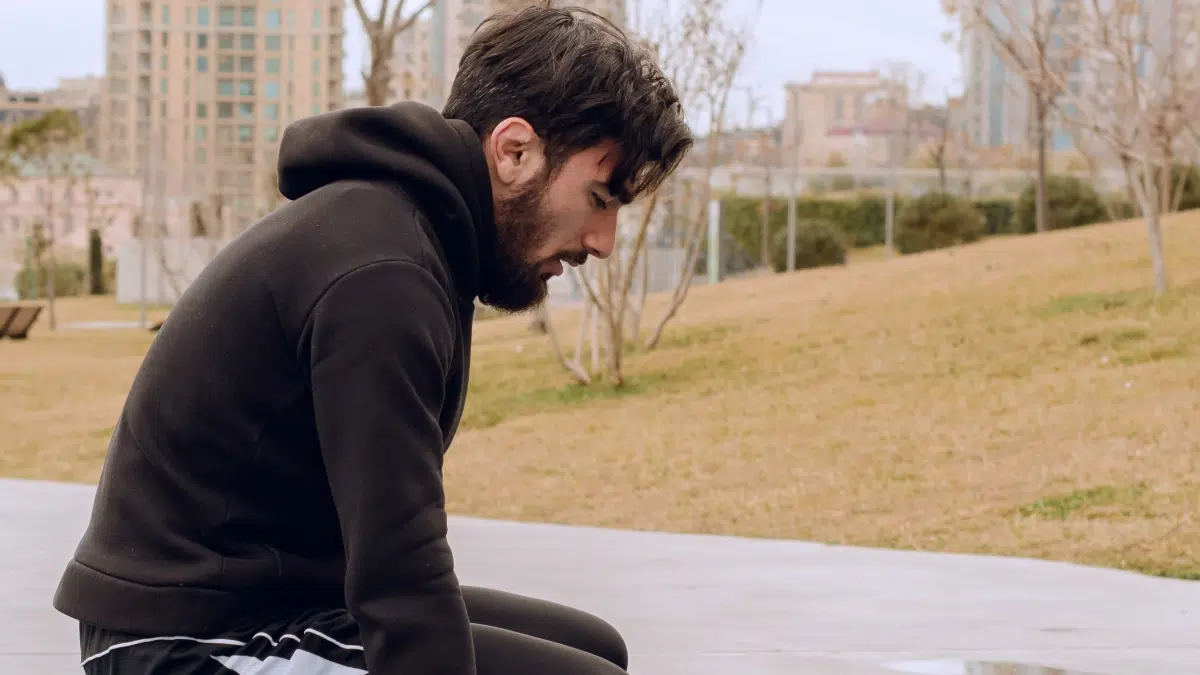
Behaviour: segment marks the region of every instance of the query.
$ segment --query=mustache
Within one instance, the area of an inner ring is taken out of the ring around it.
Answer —
[[[585,264],[590,255],[585,251],[562,252],[556,258],[575,267]]]

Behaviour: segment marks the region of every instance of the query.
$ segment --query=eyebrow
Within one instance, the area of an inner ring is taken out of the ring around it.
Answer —
[[[599,188],[608,196],[604,200],[607,205],[613,202],[619,202],[623,205],[628,205],[632,200],[626,197],[626,195],[615,192],[612,188],[611,184],[596,180],[598,181],[593,181],[593,188]]]

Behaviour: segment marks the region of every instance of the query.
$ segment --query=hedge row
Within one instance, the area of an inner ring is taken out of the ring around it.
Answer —
[[[841,229],[847,244],[854,247],[879,246],[885,242],[886,197],[872,194],[847,199],[812,197],[798,199],[796,203],[797,222],[830,222]],[[1111,220],[1110,215],[1118,219],[1133,218],[1137,213],[1137,207],[1127,199],[1105,199],[1089,184],[1068,176],[1049,176],[1047,184],[1049,230],[1076,227]],[[983,236],[1032,233],[1035,229],[1034,210],[1034,184],[1029,184],[1017,198],[954,199],[954,209],[967,202],[983,216]],[[722,217],[726,230],[746,252],[757,257],[761,245],[762,199],[747,197],[728,197],[723,200]],[[1185,178],[1178,169],[1172,178],[1179,184],[1181,179],[1185,187],[1180,204],[1181,209],[1200,208],[1200,172],[1192,169]],[[771,241],[780,241],[776,234],[787,229],[787,199],[772,199],[768,222]],[[924,199],[896,196],[896,239],[901,237],[901,214],[908,207],[914,207]],[[927,210],[930,204],[926,202],[919,208]]]

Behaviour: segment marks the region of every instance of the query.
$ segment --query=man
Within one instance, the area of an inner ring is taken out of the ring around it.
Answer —
[[[279,152],[280,191],[292,201],[250,228],[219,254],[178,301],[144,359],[112,437],[89,526],[55,594],[55,608],[79,621],[84,671],[92,675],[318,674],[437,675],[583,675],[625,672],[626,647],[612,626],[583,612],[517,595],[459,586],[448,544],[441,463],[460,419],[467,381],[474,300],[509,311],[528,309],[545,299],[547,280],[568,265],[613,252],[618,207],[657,187],[674,170],[692,143],[676,94],[648,55],[610,24],[586,11],[533,8],[485,21],[467,47],[443,113],[415,104],[348,110],[301,120],[287,129]]]

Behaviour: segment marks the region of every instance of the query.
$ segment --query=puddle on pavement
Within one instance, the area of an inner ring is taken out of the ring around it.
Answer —
[[[1072,670],[1036,664],[1009,662],[996,662],[946,659],[948,660],[926,660],[894,662],[883,664],[886,669],[913,675],[1104,675],[1095,672]]]

